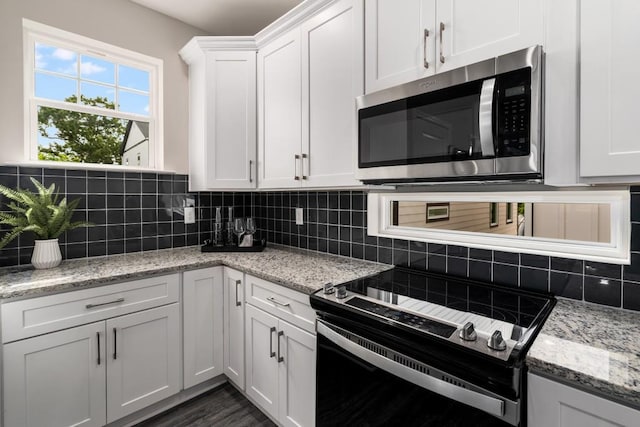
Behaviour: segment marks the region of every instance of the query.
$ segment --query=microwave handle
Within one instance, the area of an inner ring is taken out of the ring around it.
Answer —
[[[480,97],[480,101],[478,117],[481,151],[483,156],[491,157],[495,155],[493,136],[493,108],[495,84],[495,78],[491,78],[483,81]]]

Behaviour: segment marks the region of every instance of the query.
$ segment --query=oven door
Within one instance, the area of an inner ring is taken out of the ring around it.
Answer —
[[[323,320],[318,319],[317,328],[317,426],[347,425],[352,426],[387,426],[391,425],[414,426],[519,426],[520,408],[519,404],[433,368]]]

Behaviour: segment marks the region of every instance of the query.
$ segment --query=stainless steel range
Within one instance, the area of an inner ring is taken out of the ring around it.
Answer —
[[[311,305],[318,312],[317,425],[490,426],[523,426],[526,418],[525,354],[555,302],[552,296],[397,267],[381,274],[335,287],[328,286],[311,296]]]

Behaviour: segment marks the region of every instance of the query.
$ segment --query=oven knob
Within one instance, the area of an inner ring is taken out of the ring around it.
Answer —
[[[335,292],[335,288],[333,284],[334,283],[328,282],[323,285],[323,293],[326,294],[332,294]]]
[[[488,347],[494,350],[498,351],[502,351],[506,349],[506,343],[502,336],[501,332],[497,329],[491,336],[488,341]]]
[[[345,285],[341,285],[336,287],[337,292],[336,293],[336,298],[341,299],[343,299],[347,297],[347,292],[346,287]]]
[[[472,322],[467,322],[462,328],[459,334],[460,338],[466,341],[474,341],[477,339],[477,335],[475,331],[474,326]]]

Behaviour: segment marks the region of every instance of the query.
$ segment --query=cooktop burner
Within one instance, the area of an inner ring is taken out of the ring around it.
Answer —
[[[321,300],[333,307],[361,314],[378,321],[437,337],[498,359],[507,360],[514,350],[521,351],[530,341],[553,306],[553,297],[548,295],[436,274],[397,267],[391,270],[366,278],[340,285],[337,292],[321,290],[312,295],[312,300]]]

